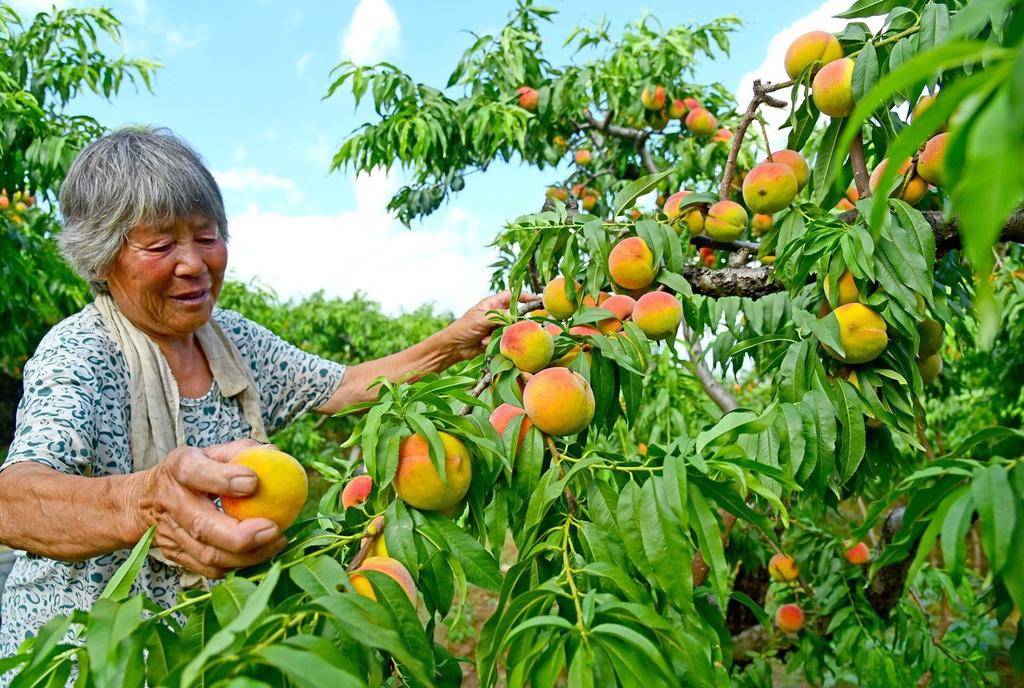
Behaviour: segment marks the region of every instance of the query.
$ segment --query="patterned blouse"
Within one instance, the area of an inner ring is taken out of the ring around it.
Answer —
[[[17,462],[34,461],[71,475],[96,476],[131,473],[134,465],[130,451],[130,402],[128,368],[123,354],[111,337],[95,307],[90,305],[57,325],[45,336],[24,370],[24,394],[18,409],[16,432],[1,470]],[[345,367],[306,353],[235,312],[216,308],[212,317],[224,330],[249,364],[260,392],[263,420],[268,435],[279,430],[299,416],[326,403],[341,381]],[[129,553],[126,549],[77,563],[67,563],[20,552],[6,583],[0,607],[0,658],[14,654],[21,642],[54,616],[90,607]],[[215,381],[208,393],[199,399],[181,398],[181,409],[188,445],[203,447],[248,437],[251,429],[236,399],[221,397]],[[145,594],[166,607],[175,604],[179,578],[175,570],[148,557],[132,592]]]

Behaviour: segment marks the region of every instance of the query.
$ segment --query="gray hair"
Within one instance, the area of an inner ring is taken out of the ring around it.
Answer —
[[[57,240],[62,254],[72,267],[99,293],[108,292],[107,287],[101,276],[114,261],[129,231],[139,224],[156,227],[167,227],[198,214],[215,222],[222,238],[227,239],[227,220],[221,194],[216,181],[199,156],[189,145],[166,128],[132,127],[115,131],[95,141],[82,150],[71,165],[59,192],[59,205],[64,227]]]

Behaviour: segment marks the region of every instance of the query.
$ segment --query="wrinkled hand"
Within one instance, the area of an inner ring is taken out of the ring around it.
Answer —
[[[444,331],[454,362],[471,359],[483,352],[489,340],[489,335],[497,325],[487,317],[488,311],[508,309],[511,298],[510,292],[505,291],[483,299],[471,308]],[[519,302],[523,303],[539,298],[529,293],[520,293]]]
[[[141,473],[140,518],[146,527],[156,524],[154,543],[168,560],[208,578],[221,578],[230,570],[255,565],[275,555],[287,544],[277,525],[268,519],[256,518],[239,521],[221,512],[211,499],[218,495],[245,496],[255,493],[258,478],[249,468],[229,463],[240,450],[261,444],[253,440],[239,440],[230,443],[201,448],[183,446],[175,449],[157,466]]]

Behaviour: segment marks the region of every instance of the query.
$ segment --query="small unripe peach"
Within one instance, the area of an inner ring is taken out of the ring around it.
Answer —
[[[663,210],[671,224],[675,224],[675,220],[679,217],[681,213],[680,206],[685,197],[693,193],[688,190],[682,190],[666,198]],[[701,233],[704,229],[705,219],[699,208],[694,207],[685,213],[684,218],[691,235],[696,235]]]
[[[748,220],[747,212],[740,204],[727,200],[717,202],[710,207],[705,222],[705,233],[711,238],[718,241],[733,241],[739,238],[747,228]]]
[[[928,140],[918,159],[917,168],[917,174],[926,181],[937,186],[942,186],[944,179],[943,169],[948,133],[941,133]]]
[[[588,426],[594,416],[595,404],[593,392],[587,380],[577,373],[564,368],[549,368],[534,375],[527,384],[523,393],[524,408],[530,419],[537,428],[548,435],[561,436],[576,434]]]
[[[694,134],[698,136],[709,136],[715,133],[718,125],[717,120],[710,112],[701,107],[697,107],[689,112],[685,119],[685,126]]]
[[[556,148],[561,150],[565,150],[568,145],[568,141],[564,136],[560,135],[556,135],[551,139],[552,146]]]
[[[788,582],[796,580],[799,575],[799,568],[793,559],[785,554],[777,553],[770,560],[768,566],[768,570],[772,579],[781,582]]]
[[[832,117],[846,117],[852,112],[854,105],[852,86],[852,79],[855,61],[846,57],[830,62],[818,71],[813,80],[812,87],[812,99],[821,112]]]
[[[775,618],[776,625],[780,630],[791,633],[795,633],[801,629],[804,623],[804,613],[800,606],[796,604],[786,604],[780,606],[777,610]]]
[[[519,94],[518,101],[519,106],[524,109],[531,112],[536,111],[539,101],[539,93],[533,88],[526,86],[522,86],[517,89],[517,93]]]
[[[922,380],[923,384],[928,385],[935,381],[938,377],[942,370],[943,364],[941,356],[937,353],[923,358],[918,358],[916,361]]]
[[[745,176],[742,187],[742,194],[747,207],[756,213],[772,214],[779,211],[790,205],[797,194],[799,187],[797,178],[789,166],[776,162],[766,162],[758,165]]]
[[[682,99],[675,98],[669,105],[667,111],[668,116],[673,119],[680,119],[684,117],[687,111],[687,107]]]
[[[617,243],[612,249],[609,255],[608,266],[609,274],[616,284],[628,289],[638,289],[646,287],[654,281],[656,271],[653,261],[653,254],[650,248],[641,237],[629,237]]]
[[[664,339],[672,335],[677,331],[682,320],[683,313],[681,304],[677,298],[667,292],[654,291],[643,295],[637,300],[632,313],[633,322],[650,338],[656,340]]]
[[[607,334],[617,331],[622,328],[622,322],[631,317],[636,302],[632,297],[622,294],[617,294],[610,297],[599,305],[600,307],[614,314],[615,317],[606,319],[597,323],[598,328],[602,333]]]
[[[920,339],[918,351],[918,356],[922,358],[926,358],[939,352],[942,346],[944,339],[944,333],[943,326],[936,321],[930,319],[919,322],[917,327]]]
[[[834,314],[839,326],[839,338],[846,355],[842,356],[831,349],[827,349],[832,356],[843,363],[858,364],[870,362],[879,356],[885,349],[888,343],[886,322],[874,310],[860,303],[849,303],[835,309]]]
[[[798,186],[798,191],[803,189],[808,180],[809,170],[808,165],[805,159],[799,152],[788,149],[773,152],[771,162],[779,163],[785,165],[790,168],[796,178]]]
[[[400,500],[413,507],[427,511],[444,511],[457,507],[468,490],[472,476],[471,457],[464,444],[455,437],[445,432],[438,432],[444,449],[445,482],[431,461],[428,442],[421,434],[411,435],[402,440],[399,446],[398,468],[392,483]]]
[[[551,280],[545,287],[542,293],[542,302],[544,307],[553,318],[561,320],[571,317],[575,311],[575,307],[566,294],[566,284],[563,277],[559,276]],[[574,292],[578,293],[580,283],[574,282],[573,288]]]
[[[370,582],[363,573],[367,571],[375,571],[389,576],[399,584],[415,607],[416,601],[416,587],[411,575],[401,562],[389,557],[369,556],[363,562],[348,578],[356,593],[373,600],[377,598]]]
[[[508,403],[503,403],[493,410],[489,418],[490,422],[496,431],[500,436],[504,436],[506,430],[511,422],[519,415],[525,415],[525,410]],[[522,422],[519,429],[519,435],[517,443],[517,449],[521,447],[532,424],[529,418],[525,417]]]
[[[343,509],[347,509],[365,502],[372,491],[373,481],[369,475],[359,475],[351,479],[345,486],[341,494],[341,502]]]
[[[576,164],[583,166],[589,165],[592,161],[592,157],[591,153],[589,149],[581,149],[576,151],[574,157]]]
[[[813,31],[802,35],[793,41],[786,51],[784,64],[787,73],[790,77],[795,79],[809,66],[815,63],[820,63],[813,71],[817,71],[823,65],[842,58],[844,54],[843,50],[838,40],[833,34],[823,31]]]
[[[851,303],[855,303],[859,301],[859,291],[852,273],[847,269],[839,279],[838,292],[838,301],[837,305],[845,305]],[[830,291],[830,281],[827,274],[824,280],[824,287],[827,295]]]
[[[866,543],[859,542],[845,550],[844,555],[848,562],[855,565],[862,565],[867,563],[870,559],[870,551]]]
[[[666,94],[664,86],[656,86],[652,89],[650,86],[646,86],[641,95],[641,101],[643,105],[647,110],[654,111],[660,110],[664,107],[666,99]]]
[[[549,364],[553,354],[554,346],[552,338],[539,323],[533,320],[521,320],[505,328],[502,334],[499,347],[501,354],[512,361],[520,370],[531,373],[539,371]]]
[[[851,183],[844,194],[844,198],[840,200],[836,207],[843,212],[854,210],[857,207],[853,204],[860,198],[859,192],[854,183]]]
[[[928,185],[923,179],[915,174],[905,181],[905,177],[911,166],[911,158],[906,158],[897,171],[902,191],[898,197],[911,205],[918,203],[927,193]],[[889,161],[885,158],[875,167],[869,179],[869,188],[872,193],[876,192],[879,183]]]
[[[751,225],[754,235],[759,236],[772,229],[773,227],[773,216],[769,214],[757,213],[752,217]]]

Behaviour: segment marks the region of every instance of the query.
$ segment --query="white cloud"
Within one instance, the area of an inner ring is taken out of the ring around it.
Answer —
[[[233,162],[238,163],[242,162],[247,156],[247,148],[243,145],[237,145],[234,151],[232,156]]]
[[[329,295],[347,297],[361,290],[392,314],[429,302],[459,315],[486,293],[489,277],[487,264],[493,261],[493,253],[484,246],[482,221],[458,208],[449,209],[435,226],[410,231],[402,226],[386,211],[386,204],[398,184],[392,175],[377,172],[354,178],[356,208],[333,215],[298,215],[264,211],[254,206],[231,218],[230,277],[246,280],[255,278],[275,289],[282,297],[300,297],[321,289]]]
[[[331,139],[323,131],[314,128],[312,131],[314,141],[303,148],[302,153],[306,159],[324,174],[328,173],[334,154],[338,148],[331,143]]]
[[[196,47],[205,41],[209,34],[209,28],[205,26],[190,27],[183,25],[170,28],[165,31],[163,37],[168,49],[172,54]]]
[[[834,17],[849,8],[849,0],[826,0],[817,9],[775,34],[771,40],[762,63],[741,77],[735,93],[741,111],[745,109],[752,96],[753,81],[758,78],[763,82],[783,82],[789,79],[784,66],[784,58],[787,49],[794,39],[805,33],[816,30],[839,32],[849,21]],[[761,112],[767,122],[769,137],[773,148],[784,147],[789,129],[779,131],[779,126],[785,123],[789,109],[780,109],[763,106]],[[864,20],[873,31],[879,28],[883,20],[880,16]],[[776,97],[788,103],[790,88],[775,92]],[[757,132],[751,131],[747,135],[752,135]]]
[[[293,180],[266,173],[254,168],[231,168],[233,169],[214,171],[214,175],[221,189],[251,193],[272,190],[286,192],[294,200],[301,200],[304,196],[302,190]]]
[[[399,47],[400,27],[395,13],[386,0],[360,0],[354,11],[351,19],[341,38],[341,50],[344,57],[358,64],[367,64],[379,61]]]
[[[306,66],[309,62],[315,55],[311,52],[307,52],[300,57],[297,61],[295,65],[296,72],[297,76],[302,77],[304,73]]]

